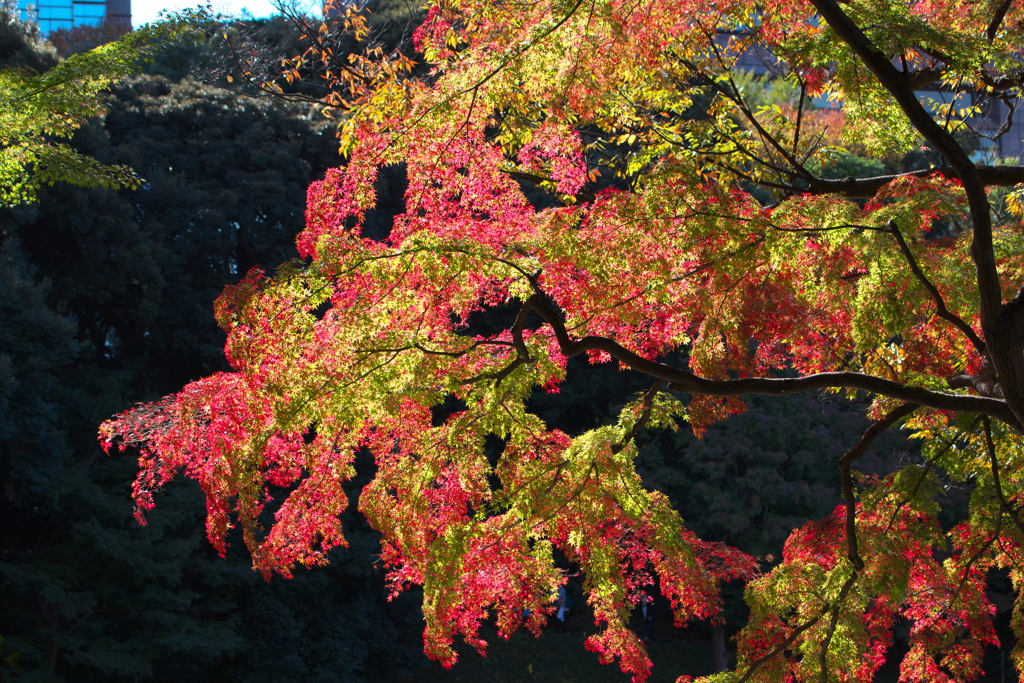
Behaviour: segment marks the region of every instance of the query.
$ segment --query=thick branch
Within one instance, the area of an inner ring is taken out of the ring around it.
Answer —
[[[946,71],[945,67],[935,66],[924,69],[905,71],[910,87],[916,90],[941,80]]]
[[[922,178],[945,172],[949,174],[949,169],[926,169],[909,173],[865,178],[827,179],[815,179],[810,181],[810,192],[817,194],[834,193],[853,198],[868,198],[874,196],[882,187],[896,179],[904,177],[913,177]],[[982,183],[986,186],[1011,187],[1024,182],[1024,166],[980,166],[977,170]]]
[[[688,371],[644,358],[623,347],[610,338],[588,335],[576,341],[571,340],[560,315],[544,298],[542,294],[536,294],[524,303],[524,309],[536,312],[554,331],[562,353],[569,357],[589,351],[603,351],[629,368],[668,382],[671,390],[715,396],[732,396],[748,394],[775,395],[787,395],[830,388],[860,389],[906,402],[943,410],[989,415],[1005,422],[1019,432],[1023,428],[1005,402],[997,399],[974,396],[942,393],[856,372],[825,372],[794,378],[767,378],[761,377],[730,380],[713,380],[700,377]]]
[[[969,388],[974,390],[982,396],[999,399],[1005,399],[1004,391],[999,383],[989,356],[985,354],[982,359],[981,368],[977,374],[971,375],[964,373],[957,374],[948,379],[948,385],[952,388]]]
[[[989,42],[993,42],[1000,28],[1004,18],[1011,5],[1013,0],[1004,0],[997,9],[986,31],[986,35]]]

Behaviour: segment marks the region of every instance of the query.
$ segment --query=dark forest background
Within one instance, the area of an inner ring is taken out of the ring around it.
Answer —
[[[298,571],[294,579],[263,582],[238,541],[223,560],[204,539],[204,499],[191,481],[178,481],[165,489],[145,528],[134,522],[129,490],[136,470],[132,452],[104,455],[95,438],[99,422],[140,402],[156,400],[187,382],[226,367],[211,304],[223,288],[257,265],[269,271],[294,255],[293,238],[302,227],[306,186],[339,163],[333,124],[308,106],[243,95],[191,76],[197,67],[216,74],[220,31],[169,46],[142,74],[111,89],[108,114],[82,129],[74,145],[104,162],[129,164],[146,180],[139,191],[92,190],[60,185],[44,190],[35,204],[0,211],[0,681],[183,681],[624,680],[615,667],[600,667],[582,645],[583,634],[594,629],[582,600],[580,579],[571,578],[569,633],[546,632],[538,641],[525,634],[495,645],[486,661],[469,651],[451,673],[422,655],[422,620],[414,591],[389,601],[375,533],[354,513],[344,519],[350,548],[335,551],[330,567]],[[753,399],[749,412],[711,429],[701,442],[688,431],[642,434],[638,466],[649,485],[669,493],[690,528],[710,540],[728,541],[772,564],[792,527],[830,512],[840,501],[836,461],[864,427],[861,415],[834,397],[806,395],[782,401]],[[574,435],[612,419],[620,406],[645,386],[640,379],[608,367],[573,366],[560,395],[538,395],[535,407],[548,422]],[[712,671],[711,628],[701,624],[673,630],[667,609],[659,609],[652,650],[656,680]],[[3,13],[0,17],[0,66],[45,70],[59,58],[53,46],[35,42],[29,31]],[[298,35],[283,18],[226,27],[229,32],[257,32],[268,49],[297,52]],[[913,446],[893,435],[876,447],[861,469],[881,473],[917,456]],[[401,169],[388,169],[378,186],[382,214],[401,203]],[[741,589],[727,590],[730,632],[743,622]],[[353,501],[373,470],[366,461],[349,488]],[[402,32],[380,21],[387,41],[402,40]],[[80,35],[62,51],[89,47]],[[394,7],[383,1],[376,7],[386,19]]]

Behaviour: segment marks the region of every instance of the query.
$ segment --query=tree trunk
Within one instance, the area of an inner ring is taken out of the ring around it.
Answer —
[[[717,673],[729,670],[728,655],[728,651],[726,645],[726,635],[724,625],[718,625],[714,627],[712,634],[712,646],[714,658],[714,671]]]

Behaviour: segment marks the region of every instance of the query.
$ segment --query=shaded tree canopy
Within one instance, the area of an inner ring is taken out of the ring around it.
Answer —
[[[17,20],[9,10],[3,9],[0,13],[0,46],[5,66],[0,72],[0,205],[7,206],[34,201],[39,187],[63,181],[85,187],[136,187],[139,179],[130,168],[120,165],[104,165],[76,150],[68,141],[89,118],[103,114],[106,88],[138,71],[143,61],[157,50],[163,41],[170,40],[206,20],[205,11],[189,11],[173,19],[149,25],[120,38],[58,61],[53,55],[33,49],[37,31],[34,26]]]
[[[168,488],[160,512],[145,529],[133,523],[130,499],[131,458],[106,458],[94,440],[95,423],[127,403],[155,398],[192,379],[227,367],[222,352],[224,337],[209,313],[219,291],[256,262],[271,270],[292,253],[295,234],[301,229],[306,186],[338,160],[331,130],[325,119],[308,108],[257,102],[186,79],[138,75],[114,85],[101,100],[107,115],[85,121],[68,144],[100,163],[129,165],[146,181],[134,192],[56,184],[37,188],[37,202],[0,209],[0,528],[0,679],[7,681],[312,681],[357,681],[408,675],[424,660],[416,633],[405,622],[419,618],[408,601],[387,603],[380,570],[372,566],[377,536],[360,520],[348,524],[353,547],[326,572],[272,585],[258,580],[243,556],[221,561],[202,537],[202,496],[190,481]],[[168,74],[207,49],[202,36],[194,36],[142,68]],[[21,46],[0,55],[42,71],[55,63],[48,46],[17,33]]]
[[[222,553],[228,531],[238,524],[256,567],[267,576],[325,562],[329,549],[346,543],[339,519],[358,454],[372,452],[376,473],[360,494],[359,509],[380,533],[394,590],[422,585],[426,652],[450,666],[456,635],[482,650],[480,623],[493,617],[501,634],[541,628],[565,579],[555,557],[578,563],[600,632],[586,644],[642,681],[650,663],[624,615],[656,578],[678,621],[720,618],[720,582],[745,579],[750,620],[739,636],[736,669],[719,680],[870,680],[884,660],[898,618],[912,623],[901,675],[909,681],[968,680],[979,675],[984,647],[996,642],[986,585],[989,569],[1003,567],[1019,591],[1024,545],[1021,431],[1024,426],[1024,255],[1018,238],[1024,168],[1009,163],[982,163],[980,135],[998,139],[1009,127],[984,121],[991,103],[1016,104],[1024,8],[1011,2],[779,0],[765,3],[561,0],[524,5],[471,0],[436,1],[412,34],[414,55],[390,53],[373,42],[366,13],[351,9],[331,20],[366,48],[339,59],[325,47],[294,59],[292,68],[321,67],[348,163],[310,186],[298,258],[270,277],[256,270],[217,301],[231,371],[212,374],[157,403],[137,407],[101,427],[104,443],[142,448],[134,494],[141,520],[156,492],[182,470],[207,494],[207,536]],[[637,437],[687,424],[696,435],[746,408],[745,395],[781,397],[815,390],[868,399],[869,429],[850,435],[844,452],[819,452],[820,468],[840,467],[838,505],[824,517],[795,526],[778,565],[762,567],[742,550],[698,538],[660,492],[650,490],[636,471]],[[546,424],[530,403],[539,392],[557,392],[574,356],[647,377],[645,387],[610,420],[574,435]],[[924,461],[856,482],[851,469],[879,434],[896,425],[921,442]],[[969,513],[949,529],[939,524],[939,473],[975,485]],[[742,76],[753,58],[794,93],[789,101],[757,105]],[[890,159],[927,146],[936,164],[908,172],[871,176]],[[381,224],[384,169],[402,174],[402,202]],[[918,99],[924,87],[941,97]]]

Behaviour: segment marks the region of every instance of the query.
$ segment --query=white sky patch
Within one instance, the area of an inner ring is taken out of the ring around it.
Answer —
[[[143,25],[157,20],[160,12],[165,10],[170,11],[199,6],[198,2],[191,3],[184,0],[132,0],[132,25],[137,28]],[[222,14],[241,18],[246,10],[251,18],[265,18],[279,13],[269,0],[215,0],[212,4],[214,10]]]

